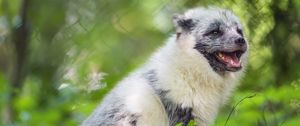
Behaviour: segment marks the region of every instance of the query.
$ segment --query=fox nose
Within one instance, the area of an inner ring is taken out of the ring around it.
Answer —
[[[235,40],[235,44],[236,44],[240,46],[244,46],[246,43],[244,38],[239,38]]]

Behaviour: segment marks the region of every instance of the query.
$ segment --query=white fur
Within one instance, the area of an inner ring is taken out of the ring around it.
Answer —
[[[237,72],[230,72],[222,76],[213,71],[208,62],[197,50],[190,48],[195,44],[191,35],[186,38],[176,41],[175,37],[171,37],[164,47],[159,50],[150,60],[149,63],[137,71],[128,76],[125,80],[121,81],[115,90],[117,97],[121,97],[125,102],[127,108],[130,112],[139,114],[139,118],[137,122],[137,126],[168,126],[168,119],[163,106],[158,96],[157,96],[152,88],[144,78],[141,78],[142,73],[152,69],[157,70],[159,81],[159,88],[169,90],[168,97],[176,103],[180,104],[184,107],[192,107],[195,119],[199,126],[205,126],[214,120],[221,105],[223,105],[233,89],[236,85],[243,71]]]
[[[167,43],[155,53],[145,65],[131,74],[117,85],[117,86],[102,103],[102,107],[98,108],[99,111],[105,109],[105,107],[109,108],[110,104],[105,101],[109,101],[113,98],[119,98],[121,102],[125,103],[125,107],[128,112],[137,114],[138,116],[137,126],[169,126],[168,118],[163,105],[158,96],[145,78],[143,78],[143,74],[150,70],[155,69],[157,73],[158,83],[157,88],[169,91],[166,97],[174,102],[182,105],[182,107],[189,107],[193,108],[193,113],[195,120],[199,126],[206,126],[212,122],[216,116],[220,107],[225,103],[241,77],[244,69],[237,72],[227,72],[223,75],[218,74],[212,69],[207,60],[203,55],[193,48],[195,44],[195,38],[191,35],[186,35],[176,39],[175,35],[170,38]],[[241,57],[243,69],[246,66],[247,53]],[[131,126],[125,118],[124,121],[120,123],[124,126]],[[85,125],[93,124],[88,119],[82,124]],[[97,113],[97,110],[93,113]]]

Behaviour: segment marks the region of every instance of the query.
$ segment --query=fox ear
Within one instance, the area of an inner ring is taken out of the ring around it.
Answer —
[[[183,15],[178,14],[174,14],[173,16],[173,20],[176,30],[177,33],[187,32],[191,31],[194,26],[195,26],[195,21],[194,23],[193,19],[189,19],[187,18]]]

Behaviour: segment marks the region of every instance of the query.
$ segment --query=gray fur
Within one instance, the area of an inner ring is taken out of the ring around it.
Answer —
[[[228,71],[236,71],[242,68],[231,69],[233,68],[227,68],[225,64],[219,62],[216,58],[214,53],[221,51],[230,52],[239,50],[243,54],[247,49],[246,39],[244,39],[242,27],[237,17],[233,15],[229,10],[209,8],[202,12],[208,12],[201,14],[195,14],[196,16],[191,17],[184,15],[176,15],[174,21],[179,33],[176,35],[187,34],[191,34],[195,37],[197,42],[194,48],[204,55],[204,56],[209,62],[211,66],[216,72],[221,73]],[[186,30],[180,30],[183,29],[187,29],[186,26],[191,26]],[[193,25],[185,25],[189,23]],[[217,16],[210,16],[215,15]],[[186,22],[188,23],[181,23]]]
[[[174,15],[173,18],[173,19],[175,22],[177,26],[177,27],[181,27],[183,30],[187,32],[193,30],[191,29],[195,27],[195,23],[194,20],[190,19],[180,19],[182,18],[178,15]]]
[[[168,92],[168,91],[160,89],[159,90],[158,83],[158,79],[157,74],[155,70],[151,70],[144,74],[144,76],[148,81],[149,85],[151,85],[153,89],[154,89],[156,93],[160,98],[161,101],[164,106],[164,107],[169,119],[170,126],[174,126],[177,124],[182,123],[182,126],[187,126],[187,125],[193,118],[192,112],[192,108],[190,107],[183,107],[179,104],[177,104],[172,101],[166,96]]]
[[[247,44],[243,34],[242,27],[237,17],[227,10],[211,8],[198,8],[193,9],[182,15],[176,15],[172,18],[175,24],[177,37],[172,37],[165,46],[155,54],[148,64],[131,74],[117,85],[105,98],[100,105],[82,124],[82,126],[108,126],[129,125],[133,126],[140,125],[167,125],[174,126],[179,123],[181,123],[186,126],[193,118],[199,126],[207,126],[215,117],[219,107],[230,94],[242,72],[238,72],[241,68],[232,69],[221,63],[215,58],[215,53],[219,51],[229,52],[230,53],[239,51],[239,58],[247,49]],[[236,72],[236,78],[230,78],[234,76],[218,76],[223,74],[219,73],[225,73]],[[186,43],[185,42],[189,43],[182,48],[177,47]],[[185,37],[194,39],[184,39]],[[186,53],[177,53],[182,51]],[[179,41],[182,37],[183,41]],[[200,56],[201,53],[204,57]]]
[[[111,94],[106,97],[103,101],[104,104],[103,104],[96,109],[91,115],[89,118],[84,121],[81,125],[84,126],[118,126],[118,122],[122,122],[124,120],[128,120],[128,121],[131,125],[132,126],[136,126],[136,125],[139,115],[132,113],[130,113],[125,110],[124,109],[124,105],[119,98],[115,97],[114,96],[114,92],[111,93]]]

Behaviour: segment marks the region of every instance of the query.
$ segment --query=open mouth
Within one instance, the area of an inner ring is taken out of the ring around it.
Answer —
[[[237,51],[229,52],[223,52],[221,51],[215,52],[215,56],[218,61],[226,65],[227,69],[231,71],[235,71],[241,69],[241,62],[240,58],[241,56],[244,52],[245,51],[238,50]]]

